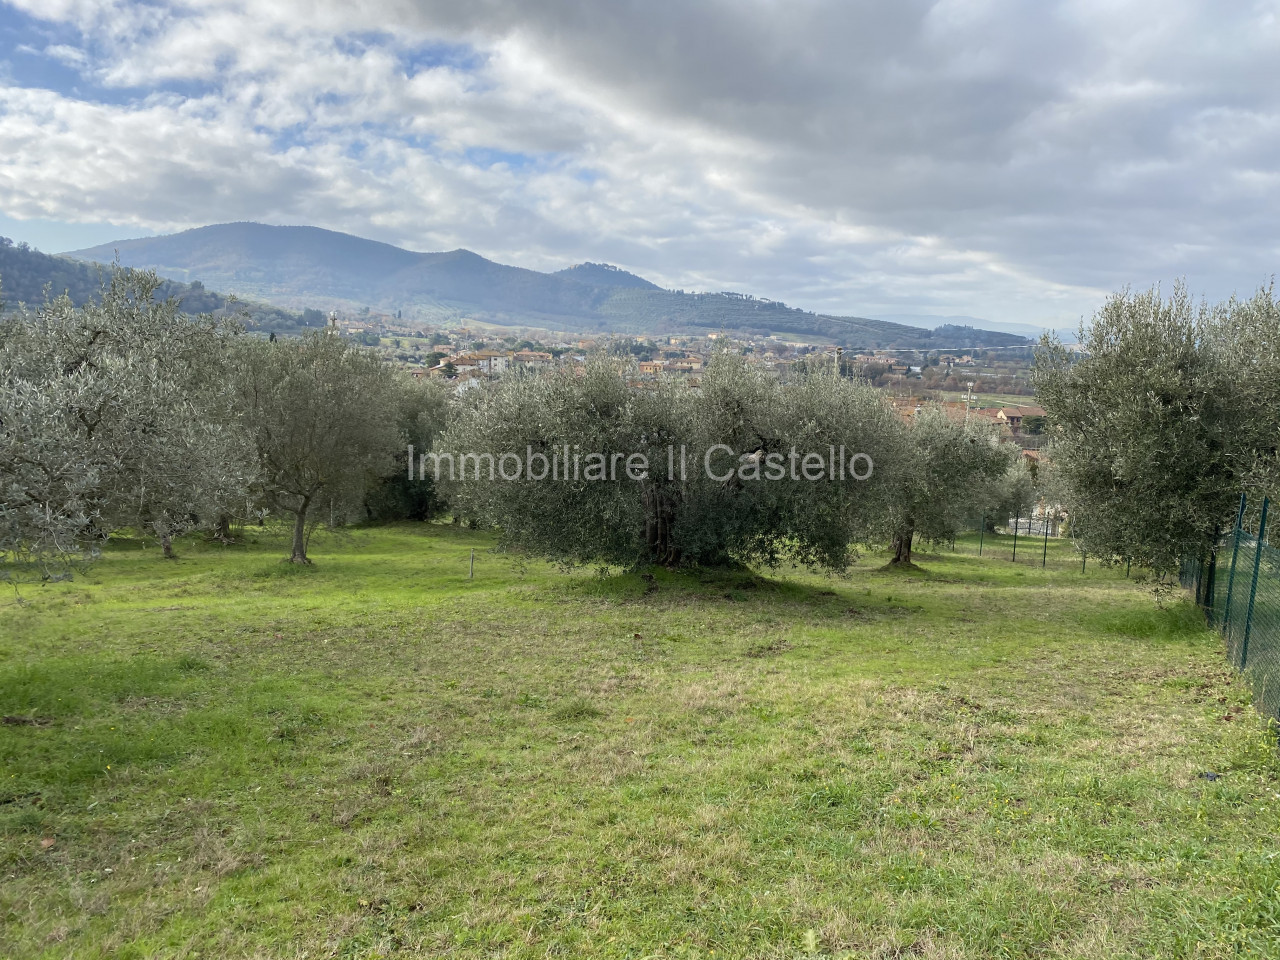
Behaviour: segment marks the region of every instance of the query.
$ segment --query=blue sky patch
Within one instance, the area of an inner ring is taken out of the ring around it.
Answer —
[[[0,82],[23,88],[49,90],[72,99],[111,105],[128,105],[155,93],[167,93],[186,98],[198,98],[217,91],[217,84],[198,80],[172,80],[141,87],[120,87],[101,84],[95,76],[95,68],[105,59],[101,48],[72,25],[39,20],[0,1]],[[84,57],[80,64],[56,52],[59,47],[77,51]]]
[[[540,161],[536,156],[517,152],[509,152],[490,148],[474,147],[464,151],[464,157],[468,163],[487,169],[502,164],[514,171],[523,172],[530,170],[539,165]]]

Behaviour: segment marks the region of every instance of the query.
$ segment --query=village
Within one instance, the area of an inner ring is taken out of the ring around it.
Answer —
[[[1035,403],[1029,377],[1033,347],[959,349],[952,351],[892,350],[852,351],[831,344],[717,333],[654,337],[611,333],[586,336],[476,326],[426,327],[384,314],[345,318],[333,313],[329,324],[339,332],[381,352],[386,361],[406,368],[414,377],[440,380],[461,391],[519,371],[568,366],[579,369],[595,356],[613,356],[635,360],[637,386],[660,378],[679,377],[692,390],[700,389],[702,371],[715,350],[729,350],[744,356],[748,362],[781,379],[816,372],[862,379],[887,392],[900,416],[908,421],[925,409],[940,407],[948,416],[961,422],[975,417],[995,425],[1003,439],[1020,444],[1028,461],[1037,461],[1046,425],[1044,409]]]

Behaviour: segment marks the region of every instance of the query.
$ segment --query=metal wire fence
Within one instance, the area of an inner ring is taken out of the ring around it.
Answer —
[[[950,552],[1012,562],[1059,572],[1093,573],[1102,570],[1112,573],[1118,570],[1128,577],[1131,571],[1141,573],[1126,564],[1100,564],[1098,558],[1081,554],[1078,542],[1071,538],[1061,515],[1054,511],[1044,511],[1038,508],[1032,517],[974,515],[960,525],[962,530],[949,545],[940,548]],[[922,543],[920,550],[924,552],[931,548]]]
[[[1272,716],[1280,719],[1280,550],[1268,543],[1270,503],[1265,498],[1256,517],[1251,517],[1247,499],[1243,497],[1233,530],[1218,543],[1209,557],[1184,560],[1181,571],[1181,585],[1192,591],[1210,623],[1223,634],[1230,663],[1247,678],[1254,690],[1258,706]]]

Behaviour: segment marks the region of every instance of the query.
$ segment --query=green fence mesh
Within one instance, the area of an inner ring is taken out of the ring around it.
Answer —
[[[1233,531],[1219,543],[1213,557],[1185,560],[1181,570],[1181,581],[1205,612],[1207,618],[1223,635],[1229,660],[1248,680],[1253,688],[1259,707],[1272,716],[1280,719],[1280,550],[1270,544],[1268,535],[1280,518],[1267,518],[1268,509],[1264,509],[1252,522],[1238,521]],[[1241,518],[1248,514],[1242,503]]]

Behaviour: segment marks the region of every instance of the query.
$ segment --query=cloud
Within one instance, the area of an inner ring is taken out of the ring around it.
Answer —
[[[101,0],[21,1],[9,7],[30,48],[78,73],[77,86],[29,81],[16,57],[0,79],[0,141],[13,145],[0,160],[0,206],[11,216],[120,224],[123,231],[172,229],[232,219],[317,224],[426,250],[466,246],[496,259],[547,270],[584,259],[610,260],[673,287],[748,290],[812,309],[843,313],[932,312],[1064,324],[1093,309],[1106,289],[1184,276],[1213,296],[1254,286],[1275,269],[1280,106],[1273,74],[1280,41],[1280,14],[1274,2],[1235,8],[1185,2],[1029,4],[1004,0],[880,3],[827,0],[739,0],[590,4],[577,0],[440,2],[135,4]]]

